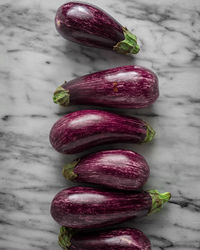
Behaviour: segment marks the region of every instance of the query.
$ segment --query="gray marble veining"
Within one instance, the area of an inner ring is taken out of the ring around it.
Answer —
[[[169,191],[173,194],[170,203],[158,214],[125,224],[140,228],[150,238],[153,250],[185,250],[200,249],[200,106],[200,62],[199,58],[200,40],[200,2],[196,0],[156,1],[140,0],[87,0],[87,2],[98,5],[108,12],[137,35],[141,49],[140,53],[134,57],[121,55],[108,51],[84,47],[65,41],[56,31],[54,25],[54,18],[56,10],[64,1],[26,0],[13,1],[9,0],[0,0],[0,49],[1,53],[0,64],[0,77],[1,81],[0,100],[0,110],[1,114],[0,127],[1,151],[0,158],[1,174],[0,179],[0,250],[7,250],[55,250],[60,249],[57,244],[57,235],[60,227],[52,220],[49,211],[50,203],[54,195],[63,188],[72,184],[65,181],[61,174],[63,164],[77,157],[77,155],[64,156],[54,151],[50,145],[48,137],[50,128],[57,119],[67,112],[87,108],[86,106],[64,108],[60,108],[52,102],[52,93],[58,85],[77,76],[121,65],[136,64],[150,68],[158,74],[160,86],[160,98],[152,107],[141,110],[117,110],[122,114],[135,115],[149,121],[157,133],[153,142],[145,145],[117,144],[97,148],[123,148],[132,149],[145,156],[151,168],[151,176],[145,188],[156,188],[162,191]],[[86,152],[92,152],[97,149],[92,149]]]

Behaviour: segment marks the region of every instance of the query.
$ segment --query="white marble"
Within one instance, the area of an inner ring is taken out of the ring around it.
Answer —
[[[63,188],[72,184],[65,181],[61,174],[61,169],[64,163],[77,157],[77,155],[64,156],[54,151],[49,144],[48,136],[50,128],[59,117],[69,111],[87,108],[83,107],[60,108],[52,102],[52,94],[56,87],[64,81],[88,73],[120,65],[137,64],[148,67],[157,73],[160,81],[160,98],[152,107],[142,110],[118,110],[119,112],[138,116],[150,122],[157,132],[155,139],[152,143],[144,145],[112,145],[113,148],[121,147],[132,149],[144,155],[151,168],[151,175],[145,188],[156,188],[162,191],[169,191],[173,194],[171,201],[160,213],[128,224],[139,228],[147,234],[152,242],[152,250],[185,250],[200,249],[200,106],[200,64],[199,60],[200,28],[200,0],[159,0],[86,0],[103,8],[131,30],[138,36],[142,51],[136,56],[123,56],[107,51],[83,47],[66,41],[59,36],[54,27],[54,17],[56,10],[64,1],[27,0],[0,0],[0,53],[0,77],[1,81],[0,98],[0,110],[1,114],[0,127],[1,150],[0,161],[1,166],[0,197],[0,250],[58,250],[57,237],[59,227],[52,219],[49,212],[50,203],[54,195]],[[111,146],[105,146],[99,148],[111,148]]]

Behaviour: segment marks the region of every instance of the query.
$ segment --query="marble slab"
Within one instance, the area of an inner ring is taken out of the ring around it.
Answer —
[[[170,202],[160,213],[135,221],[124,224],[139,228],[150,238],[153,250],[187,250],[200,249],[200,63],[199,59],[200,53],[200,0],[170,0],[166,1],[130,0],[87,0],[87,2],[98,5],[109,13],[138,36],[141,52],[135,56],[124,56],[108,51],[83,47],[66,41],[59,36],[54,27],[54,18],[56,10],[64,1],[26,0],[13,1],[9,0],[0,0],[0,79],[1,83],[0,94],[0,146],[1,150],[0,159],[0,250],[58,250],[57,237],[59,226],[52,219],[49,212],[51,200],[58,191],[73,184],[64,180],[61,174],[63,164],[83,154],[97,150],[93,149],[78,155],[64,156],[54,151],[50,145],[48,137],[50,129],[54,122],[66,113],[80,109],[89,108],[85,106],[79,106],[67,108],[60,108],[52,102],[52,93],[58,85],[77,76],[121,65],[136,64],[150,68],[158,74],[160,86],[160,97],[156,103],[149,108],[141,110],[116,110],[122,114],[135,115],[148,121],[157,132],[155,139],[152,143],[144,145],[122,144],[107,145],[97,148],[125,148],[134,150],[144,155],[151,168],[151,175],[145,188],[154,188],[172,193],[172,198]]]

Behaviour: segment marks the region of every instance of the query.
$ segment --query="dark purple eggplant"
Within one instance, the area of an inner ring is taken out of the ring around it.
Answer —
[[[145,68],[138,66],[133,66],[128,66],[118,67],[86,75],[64,83],[63,85],[58,87],[54,93],[53,99],[55,103],[65,106],[69,104],[80,104],[95,105],[111,107],[118,108],[141,108],[146,107],[152,104],[157,99],[159,95],[158,80],[157,76],[151,71]]]
[[[128,142],[139,143],[151,141],[155,133],[153,129],[144,121],[136,118],[126,116],[122,116],[112,113],[100,110],[81,110],[66,115],[57,121],[52,128],[50,134],[50,141],[52,145],[58,152],[63,153],[77,153],[94,146],[99,145],[105,143],[124,142]]]
[[[70,2],[61,6],[57,11],[55,19],[55,23],[57,30],[65,39],[87,46],[100,48],[107,49],[111,49],[123,54],[133,53],[134,54],[138,53],[140,48],[137,42],[137,37],[130,32],[126,27],[124,27],[109,15],[105,12],[97,7],[86,3],[76,2]]]
[[[133,218],[145,216],[158,211],[162,208],[164,203],[170,199],[170,193],[160,193],[156,190],[144,191],[136,193],[128,193],[124,192],[108,191],[101,189],[86,187],[74,187],[65,189],[58,193],[53,200],[51,206],[51,214],[55,221],[62,225],[67,227],[81,229],[102,227],[122,222]]]
[[[82,249],[89,250],[93,249],[96,250],[151,250],[151,244],[148,238],[144,234],[144,233],[137,229],[131,228],[123,228],[112,230],[103,231],[97,232],[75,232],[72,230],[63,226],[62,226],[60,230],[59,239],[59,244],[63,249],[68,250],[84,250]]]
[[[126,150],[107,150],[88,155],[80,159],[76,160],[71,163],[66,164],[63,169],[63,174],[65,178],[74,181],[79,182],[83,182],[102,185],[113,188],[125,190],[140,190],[147,180],[149,176],[149,167],[145,159],[140,155],[135,152]]]

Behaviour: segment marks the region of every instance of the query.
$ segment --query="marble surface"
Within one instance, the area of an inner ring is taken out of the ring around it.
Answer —
[[[0,29],[1,33],[0,42],[0,77],[1,81],[0,98],[0,107],[1,117],[0,124],[1,172],[0,179],[0,250],[58,250],[57,237],[59,226],[52,219],[49,212],[50,203],[54,195],[63,188],[72,184],[65,181],[61,174],[63,164],[77,157],[77,155],[64,156],[54,151],[50,145],[48,137],[50,128],[59,117],[70,111],[87,108],[85,106],[65,108],[60,108],[52,102],[52,93],[58,85],[77,76],[121,65],[136,64],[150,68],[158,74],[160,85],[160,98],[152,107],[141,110],[117,110],[122,114],[135,115],[150,122],[157,132],[155,139],[152,143],[144,145],[123,144],[107,145],[97,148],[123,148],[132,149],[144,155],[151,168],[151,175],[145,188],[156,188],[162,191],[169,191],[173,194],[171,201],[160,213],[124,225],[132,225],[144,231],[149,237],[152,243],[152,249],[183,250],[200,249],[200,124],[200,63],[199,59],[200,29],[200,0],[168,0],[153,1],[143,0],[87,0],[87,2],[96,4],[104,9],[126,26],[138,36],[141,52],[135,56],[124,56],[108,51],[83,47],[66,41],[56,32],[54,25],[54,17],[56,10],[64,1],[26,0],[13,1],[9,0],[0,0]],[[93,152],[98,149],[92,149],[87,152]]]

